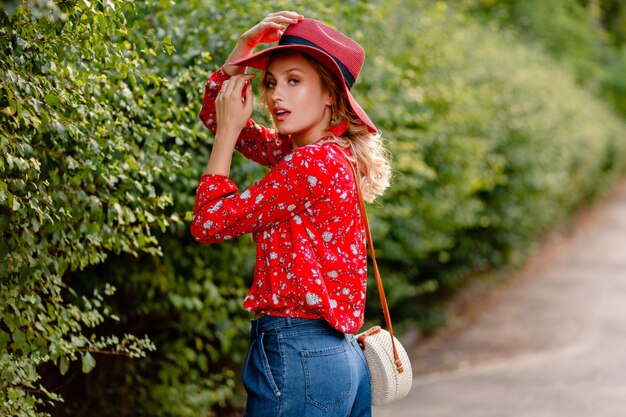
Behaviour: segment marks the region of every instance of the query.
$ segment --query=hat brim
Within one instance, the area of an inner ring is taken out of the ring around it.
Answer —
[[[266,71],[271,54],[277,51],[286,51],[290,50],[304,53],[315,59],[327,68],[341,80],[346,95],[352,109],[358,117],[366,126],[370,133],[377,133],[377,128],[350,92],[350,89],[346,83],[340,68],[333,58],[330,55],[319,49],[308,45],[278,45],[271,47],[247,57],[231,61],[229,65],[250,67]]]

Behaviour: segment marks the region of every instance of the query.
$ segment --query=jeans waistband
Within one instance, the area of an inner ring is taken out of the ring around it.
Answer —
[[[322,319],[312,319],[300,318],[267,316],[266,315],[257,320],[251,320],[251,337],[256,337],[262,333],[272,331],[278,332],[295,327],[308,330],[313,329],[317,329],[334,330],[329,323]]]

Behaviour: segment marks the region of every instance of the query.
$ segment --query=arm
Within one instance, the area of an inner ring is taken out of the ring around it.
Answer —
[[[277,132],[273,130],[257,124],[253,119],[249,118],[239,136],[236,143],[235,148],[247,158],[262,165],[270,168],[276,164],[282,157],[291,151],[291,142],[288,137],[277,143]],[[203,106],[199,115],[201,120],[207,128],[215,134],[217,130],[216,103],[217,97],[222,87],[223,83],[229,80],[230,76],[222,68],[212,74],[205,87],[205,93],[203,102]]]
[[[206,244],[231,239],[246,233],[252,233],[268,229],[273,225],[295,216],[324,199],[329,198],[329,193],[337,189],[342,178],[349,178],[346,169],[321,146],[300,148],[284,158],[266,176],[244,192],[239,194],[236,186],[228,177],[217,175],[205,175],[201,178],[197,191],[191,230],[192,235],[198,242]],[[336,174],[344,171],[344,175]]]
[[[228,64],[228,62],[251,55],[258,44],[271,43],[279,40],[285,25],[296,23],[304,17],[293,12],[282,11],[270,14],[262,21],[244,33],[240,38],[223,68],[212,75],[205,88],[205,95],[200,117],[207,128],[216,133],[218,121],[215,111],[215,101],[223,83],[233,76],[245,74],[245,68]],[[257,124],[250,118],[243,128],[236,144],[236,148],[248,158],[265,166],[271,167],[275,164],[287,153],[291,150],[291,145],[288,140],[276,141],[278,133]]]

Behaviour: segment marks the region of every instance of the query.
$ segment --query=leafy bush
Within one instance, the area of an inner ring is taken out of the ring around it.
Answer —
[[[416,8],[414,2],[400,0],[389,4],[383,22],[394,29],[393,33],[377,30],[377,42],[368,49],[376,58],[367,72],[366,85],[361,84],[365,105],[390,141],[398,173],[395,184],[380,205],[371,208],[376,220],[374,227],[392,303],[403,317],[420,320],[425,327],[438,324],[441,316],[424,308],[424,304],[456,289],[471,272],[522,261],[545,231],[565,222],[574,210],[611,186],[624,172],[626,157],[625,126],[608,106],[576,84],[573,74],[541,51],[518,41],[515,33],[490,25],[478,24],[441,2],[427,2]],[[413,7],[414,14],[392,12]]]
[[[162,146],[159,128],[150,129],[161,124],[147,109],[136,105],[164,85],[162,77],[143,72],[140,67],[142,51],[160,47],[158,40],[141,38],[138,45],[112,41],[128,37],[125,15],[111,1],[78,4],[38,2],[3,5],[0,16],[0,47],[2,51],[0,98],[0,201],[2,242],[0,246],[0,304],[3,308],[0,329],[0,368],[1,372],[0,411],[3,415],[31,416],[37,414],[34,407],[60,399],[39,383],[38,369],[45,363],[55,363],[62,375],[67,372],[71,362],[81,359],[83,372],[89,372],[95,365],[94,352],[107,352],[139,358],[155,348],[150,340],[132,335],[95,335],[90,330],[109,320],[118,320],[103,300],[116,290],[106,279],[95,283],[89,294],[79,294],[62,279],[66,274],[104,261],[110,253],[147,253],[157,256],[161,253],[153,230],[179,220],[162,212],[172,201],[171,196],[156,189],[155,182],[182,167],[184,159],[181,155]]]
[[[547,1],[533,0],[462,0],[463,7],[473,16],[514,30],[523,40],[532,43],[533,47],[543,49],[559,60],[559,65],[571,68],[574,72],[578,83],[591,89],[609,101],[622,115],[626,117],[626,100],[623,85],[623,75],[626,71],[626,63],[623,59],[623,50],[626,31],[624,23],[626,16],[626,4],[619,0],[602,0],[598,1],[568,0]]]
[[[208,159],[210,137],[197,118],[206,79],[226,58],[238,35],[270,11],[294,7],[310,16],[330,12],[339,20],[349,12],[360,14],[368,7],[363,2],[329,2],[305,7],[303,2],[275,2],[263,5],[247,1],[128,2],[105,0],[101,1],[17,2],[3,4],[1,42],[4,58],[1,66],[2,170],[0,189],[2,245],[0,301],[9,308],[3,311],[0,333],[2,381],[1,414],[34,416],[42,409],[57,414],[84,415],[97,407],[102,415],[197,415],[234,401],[236,374],[246,349],[247,316],[240,306],[252,269],[255,252],[250,238],[217,247],[200,247],[188,237],[187,227],[197,181]],[[232,173],[243,188],[260,175],[261,170],[239,157]],[[117,355],[143,356],[157,344],[159,350],[142,361],[129,361]],[[100,365],[85,378],[74,373],[81,368],[72,361],[83,358],[83,372],[91,372],[97,360]],[[150,335],[140,339],[132,335]]]

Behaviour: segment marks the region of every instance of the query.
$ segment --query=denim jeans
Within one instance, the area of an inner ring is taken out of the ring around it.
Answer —
[[[265,316],[252,322],[249,349],[243,372],[243,382],[248,395],[245,417],[371,417],[371,392],[369,374],[364,355],[353,335],[342,333],[334,329],[325,320],[314,320]]]

